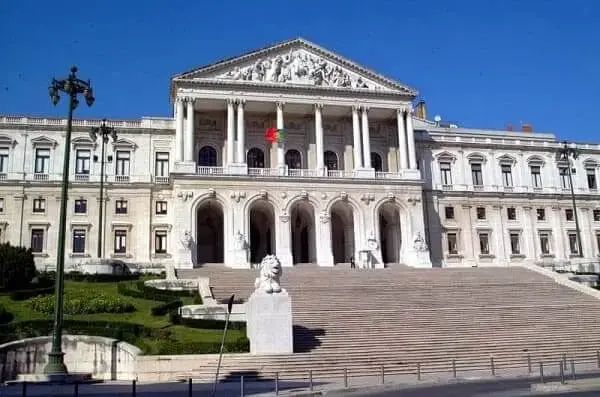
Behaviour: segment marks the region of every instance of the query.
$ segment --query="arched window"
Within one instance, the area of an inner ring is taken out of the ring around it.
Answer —
[[[198,161],[198,166],[217,166],[217,153],[215,149],[211,146],[204,146],[199,150]]]
[[[264,158],[264,153],[261,149],[257,148],[252,148],[248,151],[247,156],[247,163],[249,168],[264,168],[265,163]]]
[[[289,169],[300,169],[302,168],[302,164],[301,155],[299,151],[295,149],[291,149],[286,152],[285,157],[285,163]]]
[[[371,153],[371,166],[374,170],[379,172],[383,171],[382,166],[382,161],[381,157],[378,153],[372,152]]]
[[[327,169],[330,170],[338,170],[338,160],[336,152],[330,151],[329,150],[324,152],[324,163]]]

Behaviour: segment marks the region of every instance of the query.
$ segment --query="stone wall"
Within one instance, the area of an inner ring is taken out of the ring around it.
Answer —
[[[65,363],[69,372],[86,373],[92,373],[93,378],[107,380],[131,380],[136,378],[136,361],[142,351],[133,345],[113,339],[95,336],[75,335],[64,335],[62,339],[62,348],[65,355]],[[23,339],[0,345],[0,376],[3,381],[15,379],[19,374],[38,373],[42,372],[48,360],[47,354],[51,350],[52,336]]]

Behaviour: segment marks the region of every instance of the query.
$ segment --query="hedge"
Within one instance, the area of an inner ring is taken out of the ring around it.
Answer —
[[[210,329],[216,329],[220,330],[224,329],[225,322],[224,320],[202,319],[196,319],[183,317],[179,315],[177,311],[174,310],[169,313],[169,317],[170,321],[174,324],[183,325],[191,328]],[[246,330],[246,322],[240,322],[230,321],[228,325],[228,329],[233,330]]]
[[[10,291],[16,289],[20,289],[27,288],[31,281],[36,275],[36,269],[33,254],[31,250],[23,247],[16,247],[6,243],[0,244],[0,289]]]
[[[143,293],[150,295],[159,294],[162,296],[170,296],[171,298],[180,297],[188,297],[193,296],[195,291],[187,290],[161,290],[145,285],[145,280],[138,280],[136,284],[137,289]]]
[[[156,352],[153,354],[164,355],[197,354],[212,354],[219,353],[221,345],[219,341],[209,342],[190,342],[168,341],[160,341],[156,346]],[[250,341],[245,337],[240,337],[232,341],[227,341],[224,346],[224,353],[244,353],[250,351]]]
[[[53,287],[43,287],[41,288],[29,289],[12,291],[10,294],[10,299],[16,301],[21,301],[25,300],[39,296],[48,295],[53,295],[55,288]]]
[[[159,291],[155,289],[147,289],[141,290],[137,288],[131,288],[133,284],[121,283],[123,284],[118,284],[117,288],[118,292],[122,295],[140,299],[153,300],[158,301],[169,302],[173,300],[173,295],[164,294],[163,291]]]
[[[75,271],[75,272],[64,273],[64,279],[66,280],[78,282],[103,283],[107,283],[127,281],[137,280],[142,276],[138,273],[120,274],[121,275],[113,274],[99,274],[97,273],[93,274],[83,273]],[[51,271],[49,272],[45,272],[40,275],[44,278],[47,279],[55,280],[55,272]]]
[[[108,295],[100,293],[95,293],[90,296],[86,295],[84,290],[77,293],[70,292],[64,293],[63,313],[71,315],[105,313],[123,313],[135,311],[135,306],[131,303],[117,296]],[[54,313],[55,301],[55,295],[43,296],[33,298],[26,303],[33,310],[46,314],[50,314]]]
[[[8,312],[3,306],[0,306],[0,324],[5,324],[10,322],[11,320],[12,322],[13,317],[12,313]]]
[[[156,316],[161,316],[165,315],[171,311],[180,307],[184,304],[181,300],[174,300],[167,303],[156,306],[151,308],[151,315]]]

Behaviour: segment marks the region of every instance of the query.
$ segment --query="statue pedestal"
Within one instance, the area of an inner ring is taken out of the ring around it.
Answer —
[[[196,174],[197,172],[197,167],[196,162],[176,162],[175,165],[174,169],[174,173],[191,174]]]
[[[279,293],[268,294],[259,290],[253,293],[246,304],[247,328],[247,336],[250,342],[250,353],[255,355],[266,354],[288,354],[293,353],[293,339],[292,316],[291,298],[285,290]]]
[[[246,163],[232,163],[228,165],[227,170],[229,174],[234,175],[247,175],[248,173],[248,167]]]
[[[244,248],[240,249],[235,249],[230,251],[231,255],[230,254],[231,262],[225,265],[234,268],[248,268],[250,267],[248,259],[247,250]]]
[[[180,248],[177,252],[176,264],[176,268],[179,269],[192,269],[194,266],[192,258],[192,253],[190,249]]]
[[[421,251],[412,250],[407,253],[407,257],[405,259],[405,264],[412,267],[419,268],[432,268],[432,263],[430,258],[430,254],[429,250]]]

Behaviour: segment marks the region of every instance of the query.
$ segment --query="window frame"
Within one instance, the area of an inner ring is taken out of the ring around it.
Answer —
[[[487,220],[487,214],[486,207],[476,207],[476,219],[479,220]]]
[[[454,208],[454,206],[444,206],[444,211],[445,219],[448,220],[455,220],[455,216],[456,216]]]
[[[90,175],[91,163],[91,149],[76,149],[75,164],[75,175]],[[85,156],[81,156],[81,153],[87,153],[87,157]],[[87,163],[87,168],[85,167]]]
[[[536,220],[539,222],[546,221],[546,213],[545,208],[537,208],[536,211]],[[541,218],[540,216],[541,214]]]
[[[448,253],[448,255],[459,255],[460,250],[459,247],[459,242],[458,231],[448,231],[450,232],[446,232],[446,249]],[[454,244],[454,250],[451,249],[451,241],[450,236],[453,236]]]
[[[534,188],[539,189],[543,187],[543,183],[541,175],[541,171],[542,167],[541,165],[530,165],[530,172],[532,184],[533,189]],[[537,169],[537,172],[534,172],[535,169]]]
[[[169,152],[161,152],[155,152],[155,176],[160,177],[168,177],[170,174],[169,163],[170,159]]]
[[[130,150],[116,150],[115,157],[115,176],[130,176],[131,172],[131,159],[132,155]]]
[[[128,214],[128,200],[123,199],[119,199],[115,201],[115,214],[122,215]]]
[[[517,256],[522,255],[521,238],[521,232],[512,230],[509,230],[509,244],[511,256]],[[516,235],[516,246],[515,248],[513,237],[515,237]]]
[[[477,162],[473,162],[469,165],[471,166],[472,182],[474,186],[482,186],[484,185],[483,176],[483,167],[482,163]],[[475,169],[473,168],[477,167],[480,169]]]
[[[32,253],[37,254],[44,253],[45,249],[44,245],[46,237],[46,230],[43,228],[35,227],[31,228],[30,235],[30,246]],[[34,245],[34,239],[37,242]],[[33,235],[37,235],[38,239]],[[41,239],[38,238],[41,234]],[[39,247],[37,246],[39,242]]]
[[[517,221],[518,219],[516,207],[507,207],[506,210],[507,210],[506,212],[507,220],[512,221]],[[512,213],[512,217],[511,215]]]
[[[87,214],[87,199],[76,199],[74,203],[74,214]],[[83,206],[83,211],[80,210],[82,209],[81,207]]]
[[[157,200],[155,203],[155,215],[167,215],[168,211],[168,202],[165,200]]]
[[[478,234],[479,250],[480,256],[488,256],[493,254],[491,254],[490,237],[491,233],[490,232],[486,230],[487,231],[481,231],[476,234]],[[485,242],[487,247],[485,251],[482,248],[482,237],[484,237],[485,235]]]
[[[127,254],[128,231],[124,229],[115,229],[113,233],[114,234],[113,249],[113,253],[116,255],[122,255]]]
[[[39,147],[35,149],[35,157],[34,170],[34,174],[49,174],[50,169],[50,165],[51,149],[46,147]],[[41,155],[42,152],[47,152],[47,155]]]
[[[72,230],[72,254],[86,254],[87,231],[81,228],[77,228]],[[76,241],[82,241],[78,243]],[[79,240],[76,239],[79,238]],[[82,246],[79,245],[82,244]]]
[[[154,231],[154,254],[159,255],[164,255],[168,253],[168,231],[160,229]]]
[[[41,214],[46,212],[46,200],[45,198],[41,198],[37,197],[39,198],[34,198],[32,204],[32,212],[35,213]]]
[[[441,161],[439,162],[440,172],[440,176],[441,182],[443,186],[451,186],[452,184],[452,167],[451,162],[447,161]]]

